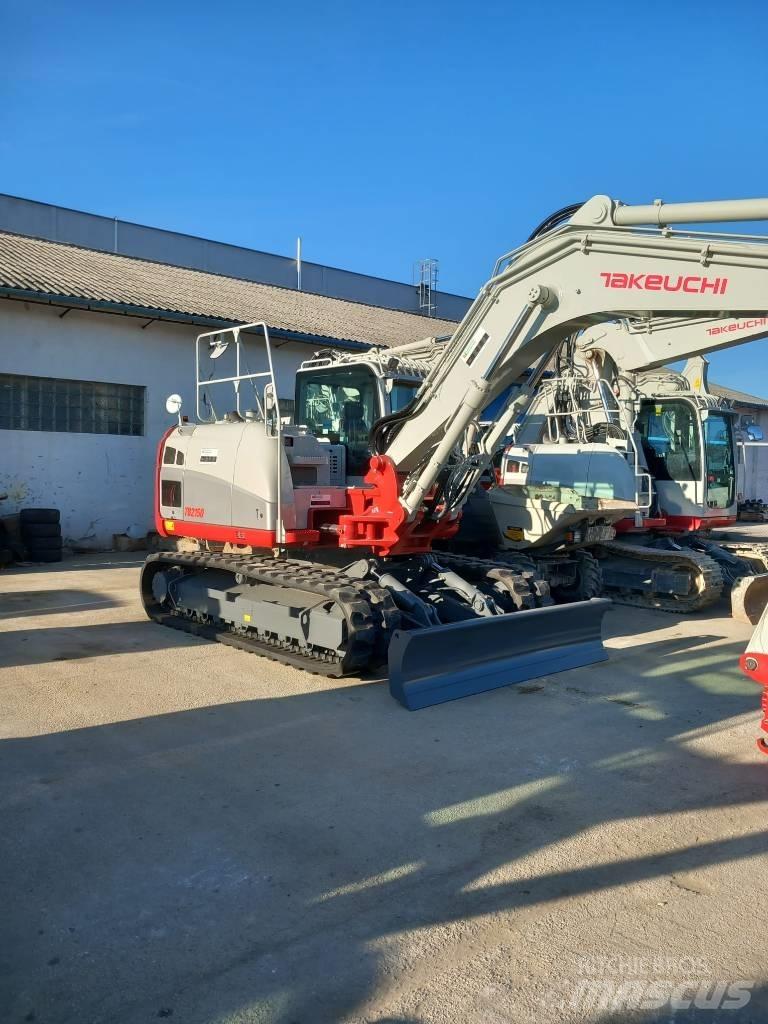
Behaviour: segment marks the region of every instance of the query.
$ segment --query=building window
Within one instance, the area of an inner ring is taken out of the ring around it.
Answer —
[[[144,431],[145,388],[141,386],[31,376],[0,373],[0,429],[69,432],[142,436]]]

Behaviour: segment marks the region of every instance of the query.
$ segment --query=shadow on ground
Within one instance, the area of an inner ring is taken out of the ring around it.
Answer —
[[[381,1017],[363,1009],[400,967],[385,950],[387,938],[493,914],[515,911],[764,854],[768,833],[720,836],[697,842],[685,835],[666,853],[644,853],[635,848],[597,865],[568,860],[535,874],[513,868],[531,853],[617,820],[735,806],[765,799],[764,765],[730,764],[705,756],[680,734],[757,708],[755,691],[734,668],[740,644],[703,647],[705,638],[692,637],[615,652],[606,664],[411,714],[394,705],[382,685],[370,684],[220,705],[0,743],[4,910],[0,924],[0,1017],[5,1021],[132,1023],[166,1017],[189,1024],[227,1020],[317,1024],[355,1018],[417,1024],[421,1017]],[[195,671],[194,640],[148,625],[141,639],[186,648],[178,671]],[[120,624],[79,630],[104,642]]]
[[[119,606],[120,602],[107,596],[102,592],[68,588],[53,588],[46,590],[15,590],[8,592],[0,592],[0,620],[30,615],[62,614],[72,610],[84,611],[93,608],[101,609]]]
[[[112,622],[4,631],[0,633],[0,669],[16,666],[75,660],[100,656],[172,649],[187,649],[199,645],[207,645],[206,641],[161,626],[148,620],[142,621],[129,620],[124,622]]]

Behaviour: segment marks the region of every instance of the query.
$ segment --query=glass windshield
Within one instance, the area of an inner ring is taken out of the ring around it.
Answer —
[[[658,480],[690,481],[700,480],[702,475],[697,411],[690,403],[681,400],[666,399],[643,402],[636,426],[640,437],[650,473]]]
[[[328,438],[331,443],[346,445],[347,451],[347,472],[353,475],[360,475],[366,472],[370,452],[368,438],[371,427],[380,414],[376,384],[372,371],[363,366],[345,367],[341,366],[299,375],[297,381],[295,423],[307,426],[310,432],[319,438]]]
[[[421,382],[401,381],[394,381],[390,396],[390,411],[394,413],[399,411],[407,405],[414,397],[417,390]]]
[[[735,484],[735,476],[733,460],[733,441],[732,416],[721,413],[710,413],[704,422],[704,439],[708,494],[711,503],[715,501],[718,507],[726,507],[733,503]]]

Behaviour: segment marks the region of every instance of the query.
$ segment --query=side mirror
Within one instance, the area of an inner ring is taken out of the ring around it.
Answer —
[[[178,417],[179,426],[181,426],[181,418],[180,411],[182,407],[182,399],[180,395],[176,394],[172,394],[167,399],[165,404],[167,412],[171,415],[179,416]]]

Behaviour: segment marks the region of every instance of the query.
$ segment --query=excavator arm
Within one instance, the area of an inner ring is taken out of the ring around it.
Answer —
[[[517,413],[514,403],[482,434],[479,427],[482,410],[533,364],[542,361],[568,337],[604,324],[675,319],[704,331],[722,326],[722,317],[761,319],[768,304],[768,240],[721,234],[674,232],[658,224],[768,219],[768,199],[630,207],[600,195],[585,203],[566,224],[530,241],[504,259],[478,296],[449,342],[437,348],[434,362],[413,402],[389,428],[386,445],[378,450],[389,459],[400,481],[398,499],[403,511],[402,532],[417,518],[429,493],[446,470],[461,478],[453,500],[431,515],[456,515]],[[713,336],[712,348],[738,343],[730,334]],[[660,362],[673,357],[657,354]]]
[[[640,372],[661,367],[669,363],[768,338],[768,312],[758,315],[706,319],[670,318],[629,319],[588,329],[578,340],[579,351],[587,358],[610,359],[619,372]]]

